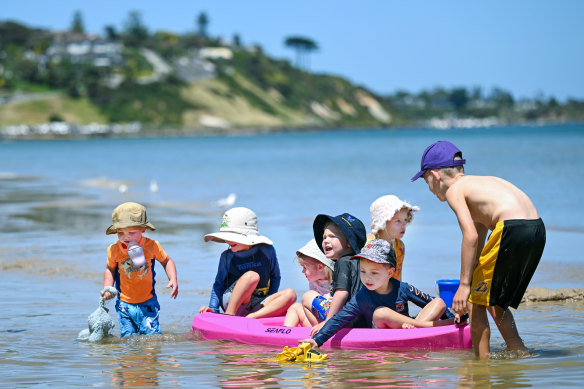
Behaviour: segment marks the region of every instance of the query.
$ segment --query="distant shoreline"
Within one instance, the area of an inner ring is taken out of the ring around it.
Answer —
[[[48,133],[44,134],[34,133],[22,135],[10,135],[0,132],[0,141],[53,140],[73,140],[106,139],[154,138],[191,137],[252,136],[258,135],[292,133],[339,131],[372,131],[425,130],[445,131],[452,130],[501,128],[510,126],[525,127],[570,126],[584,125],[584,122],[527,122],[509,123],[484,127],[466,127],[436,128],[424,126],[373,126],[359,127],[351,126],[317,127],[313,126],[307,127],[275,127],[263,128],[257,127],[235,128],[205,128],[173,129],[155,129],[149,128],[128,132],[114,132],[85,134],[79,133]]]

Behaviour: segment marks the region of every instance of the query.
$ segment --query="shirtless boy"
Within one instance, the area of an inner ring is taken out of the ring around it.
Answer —
[[[457,217],[462,234],[460,286],[453,299],[453,308],[458,317],[470,310],[471,333],[475,354],[482,359],[488,358],[490,350],[490,330],[486,310],[490,313],[506,343],[508,350],[523,352],[528,351],[518,333],[512,313],[508,310],[509,306],[517,309],[540,260],[545,244],[546,236],[545,227],[535,207],[527,195],[512,184],[500,178],[489,176],[472,176],[464,174],[462,152],[449,141],[437,141],[424,151],[421,161],[421,169],[412,179],[424,178],[430,191],[441,201],[447,201]],[[492,231],[485,245],[488,230]]]

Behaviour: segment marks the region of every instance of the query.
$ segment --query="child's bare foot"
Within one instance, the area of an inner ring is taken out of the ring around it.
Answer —
[[[402,329],[412,329],[416,328],[413,324],[405,323],[402,324]]]

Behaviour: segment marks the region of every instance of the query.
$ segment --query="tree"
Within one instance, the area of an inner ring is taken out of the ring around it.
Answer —
[[[148,33],[147,29],[143,23],[140,12],[136,11],[131,11],[128,16],[128,18],[125,23],[124,35],[125,43],[131,46],[136,47],[142,44],[144,40],[148,37]]]
[[[449,100],[453,105],[456,110],[459,111],[465,108],[469,100],[467,90],[463,88],[454,88],[449,94]]]
[[[312,39],[304,37],[296,36],[292,36],[285,39],[285,46],[294,49],[296,52],[296,66],[300,68],[309,68],[308,55],[310,52],[318,50],[318,46]]]
[[[237,33],[236,32],[233,36],[232,43],[233,47],[237,48],[241,48],[242,46],[241,38],[239,34]]]
[[[85,32],[84,25],[81,13],[80,11],[75,11],[73,15],[73,18],[70,31],[74,33],[84,34]]]
[[[201,37],[207,37],[207,29],[209,22],[209,20],[205,12],[202,12],[197,16],[198,33]]]
[[[114,26],[110,25],[106,25],[104,29],[106,38],[109,40],[114,41],[118,39],[119,37],[119,35],[116,30]]]

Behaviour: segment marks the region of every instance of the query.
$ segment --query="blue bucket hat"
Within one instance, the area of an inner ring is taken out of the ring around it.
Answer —
[[[455,145],[448,141],[438,141],[431,145],[424,151],[421,161],[421,170],[416,175],[412,177],[411,181],[414,181],[424,175],[427,170],[443,168],[463,165],[466,161],[464,159],[454,160],[455,155],[459,153],[462,157],[462,153]]]
[[[330,221],[337,225],[344,235],[355,254],[359,253],[366,242],[366,230],[363,223],[357,218],[347,213],[336,216],[331,216],[323,214],[317,215],[313,223],[313,227],[314,237],[321,251],[322,249],[323,234],[325,225]]]

